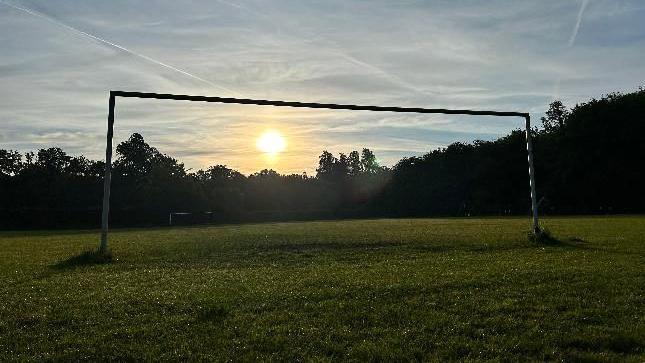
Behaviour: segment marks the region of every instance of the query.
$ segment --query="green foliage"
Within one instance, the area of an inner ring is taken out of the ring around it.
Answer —
[[[377,361],[617,361],[640,362],[645,360],[645,277],[642,264],[645,253],[645,217],[579,218],[544,219],[553,236],[564,243],[536,246],[525,239],[531,224],[527,218],[483,219],[396,219],[235,225],[201,228],[175,228],[116,230],[111,234],[111,248],[119,259],[117,264],[72,263],[73,267],[57,268],[62,262],[75,260],[79,252],[97,247],[98,231],[38,232],[0,232],[0,355],[3,361],[53,361],[230,360],[325,361],[344,360]]]

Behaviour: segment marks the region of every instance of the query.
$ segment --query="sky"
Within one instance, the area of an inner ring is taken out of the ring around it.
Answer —
[[[0,148],[27,151],[56,146],[71,154],[104,160],[108,90],[119,90],[281,100],[395,106],[477,109],[530,112],[535,125],[555,98],[570,106],[613,91],[630,92],[645,84],[645,0],[476,1],[472,0],[411,1],[295,0],[142,1],[0,0]],[[296,109],[151,100],[116,99],[115,145],[136,131],[159,150],[181,160],[192,170],[222,163],[248,174],[269,167],[284,173],[315,173],[317,158],[323,149],[336,153],[371,148],[383,165],[392,165],[402,157],[415,156],[457,141],[492,140],[524,125],[522,119]],[[271,156],[258,151],[255,140],[269,129],[283,134],[287,145],[284,152]]]

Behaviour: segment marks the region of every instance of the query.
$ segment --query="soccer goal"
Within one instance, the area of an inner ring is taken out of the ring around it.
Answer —
[[[405,107],[371,106],[346,104],[312,103],[268,100],[233,98],[153,93],[118,91],[110,91],[109,98],[106,157],[102,211],[102,224],[100,246],[100,251],[104,252],[108,250],[108,222],[109,217],[112,159],[113,148],[112,143],[114,127],[115,103],[116,97],[201,102],[265,106],[322,109],[405,113],[466,115],[481,116],[518,117],[525,119],[525,129],[529,175],[530,194],[532,214],[532,231],[536,236],[540,232],[537,207],[532,143],[530,129],[530,113],[478,110]],[[169,217],[172,225],[172,213]]]

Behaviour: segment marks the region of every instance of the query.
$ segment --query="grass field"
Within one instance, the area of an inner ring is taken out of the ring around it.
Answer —
[[[540,246],[527,242],[528,219],[418,219],[310,222],[130,230],[114,230],[110,245],[117,261],[107,264],[89,264],[78,254],[98,246],[97,231],[51,232],[0,232],[0,360],[153,360],[257,360],[486,360],[645,361],[645,217],[550,218],[543,222],[562,243]]]

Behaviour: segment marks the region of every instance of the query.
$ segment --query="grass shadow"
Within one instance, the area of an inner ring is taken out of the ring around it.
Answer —
[[[105,264],[112,263],[117,260],[115,260],[111,252],[103,252],[95,250],[89,250],[76,255],[72,256],[51,266],[52,269],[57,270],[66,270],[84,266],[100,265]]]
[[[577,245],[586,245],[590,243],[586,241],[585,240],[577,237],[576,237],[570,237],[566,239],[566,242]]]
[[[530,242],[540,245],[544,246],[557,247],[580,248],[587,248],[588,242],[587,242],[580,238],[575,237],[571,237],[564,239],[560,239],[556,237],[547,229],[542,229],[539,234],[529,233],[528,237]]]

